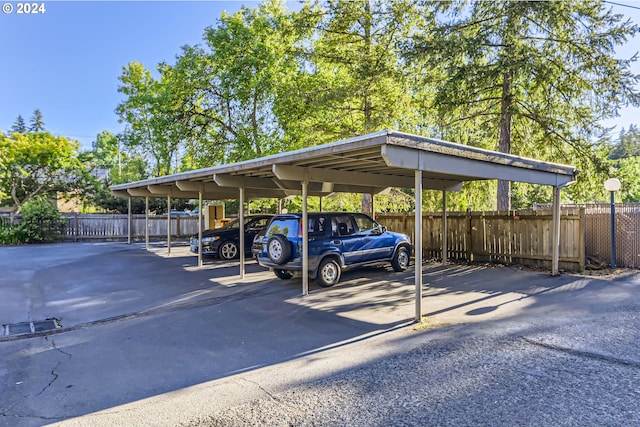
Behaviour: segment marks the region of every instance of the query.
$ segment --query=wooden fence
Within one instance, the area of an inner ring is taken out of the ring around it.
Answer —
[[[451,212],[447,214],[447,258],[470,261],[512,263],[550,268],[552,252],[552,215],[550,209],[531,211],[489,212]],[[571,271],[579,271],[585,268],[585,259],[606,264],[610,264],[610,215],[609,204],[563,207],[561,217],[559,268]],[[127,215],[96,214],[68,214],[65,235],[66,240],[127,239],[129,226]],[[616,204],[616,262],[619,267],[640,268],[640,204]],[[423,214],[423,253],[425,257],[440,258],[442,242],[442,212]],[[390,230],[408,234],[413,239],[415,228],[413,213],[378,213],[375,218]],[[173,238],[185,238],[198,232],[198,217],[171,217],[171,234]],[[165,239],[167,234],[167,216],[150,216],[149,221],[149,233],[151,238]],[[145,215],[133,215],[131,226],[133,239],[145,239]]]
[[[113,240],[127,239],[130,226],[132,231],[132,239],[145,239],[145,215],[133,215],[130,225],[128,215],[110,214],[69,214],[64,217],[68,220],[65,229],[65,239],[74,241],[85,240],[96,240],[100,239]],[[170,220],[171,224],[171,237],[176,238],[186,238],[198,232],[198,216],[191,217],[187,216],[172,216]],[[149,237],[154,238],[167,238],[167,216],[149,216]]]
[[[508,212],[447,212],[447,257],[451,259],[482,262],[514,263],[524,265],[550,268],[552,257],[552,211],[512,211]],[[584,209],[563,209],[560,222],[560,237],[559,268],[572,271],[582,271],[585,265],[585,230]],[[441,258],[443,237],[443,217],[441,212],[423,214],[423,237],[422,246],[424,258]],[[376,214],[376,220],[390,230],[406,233],[413,238],[415,231],[415,217],[412,213],[400,214]]]

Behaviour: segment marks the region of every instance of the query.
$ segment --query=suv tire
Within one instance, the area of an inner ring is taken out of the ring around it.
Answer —
[[[286,237],[280,234],[274,234],[267,242],[267,254],[269,259],[276,264],[281,265],[288,261],[291,255],[291,248],[289,242]]]
[[[316,280],[319,286],[324,287],[330,287],[338,283],[341,273],[341,268],[339,264],[335,258],[325,258],[320,264],[318,270]]]
[[[400,272],[404,271],[408,268],[410,259],[410,255],[408,250],[404,245],[398,248],[391,261],[391,265],[395,271]]]
[[[294,276],[293,275],[290,271],[286,270],[278,269],[274,269],[274,274],[280,279],[284,280],[288,280],[292,278]]]

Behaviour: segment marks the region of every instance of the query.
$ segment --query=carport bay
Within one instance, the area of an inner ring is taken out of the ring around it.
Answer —
[[[389,187],[414,188],[416,196],[416,227],[414,241],[422,242],[422,191],[426,189],[443,191],[443,212],[446,212],[446,191],[458,191],[464,181],[500,179],[551,186],[553,190],[553,226],[551,231],[553,246],[551,273],[557,276],[560,238],[560,190],[575,181],[578,171],[572,166],[540,161],[395,131],[382,131],[342,141],[228,165],[224,165],[114,186],[110,188],[114,195],[124,197],[152,197],[197,198],[202,212],[202,200],[238,199],[240,203],[240,222],[244,222],[244,202],[249,198],[301,195],[303,223],[308,222],[307,197],[312,196],[324,196],[334,192],[377,194]],[[422,262],[415,262],[415,319],[418,323],[422,318],[422,291],[423,287]],[[307,296],[309,287],[308,268],[308,230],[303,226],[303,265],[302,294]],[[415,245],[415,259],[422,260],[422,247]],[[240,257],[240,278],[245,275],[245,259]],[[241,239],[240,252],[244,253],[244,243]],[[198,265],[203,265],[199,254]],[[169,252],[171,243],[168,232]],[[443,250],[443,262],[447,255]],[[442,246],[446,249],[446,238]]]

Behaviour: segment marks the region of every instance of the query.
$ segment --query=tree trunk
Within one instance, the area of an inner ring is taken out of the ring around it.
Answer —
[[[501,108],[499,131],[499,152],[509,154],[511,146],[511,126],[512,116],[509,110],[513,101],[511,93],[512,79],[512,72],[506,70],[503,74],[503,82]],[[511,204],[510,181],[506,180],[498,180],[497,195],[497,210],[510,210]]]
[[[362,194],[362,201],[361,205],[362,210],[361,212],[368,214],[372,214],[373,206],[372,194]]]

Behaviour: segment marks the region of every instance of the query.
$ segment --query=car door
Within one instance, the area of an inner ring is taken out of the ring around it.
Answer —
[[[395,241],[392,235],[388,233],[383,233],[381,227],[367,215],[361,214],[354,214],[353,217],[358,229],[357,233],[362,239],[360,250],[361,252],[361,260],[364,262],[388,259],[393,255]]]
[[[253,243],[254,238],[263,228],[267,226],[271,218],[272,217],[257,217],[259,218],[254,218],[247,222],[244,229],[245,237],[245,248],[250,248]]]
[[[342,254],[347,265],[359,263],[364,261],[362,255],[362,246],[364,242],[363,236],[357,233],[357,228],[351,214],[339,214],[332,217],[332,236],[331,245],[335,247]]]

